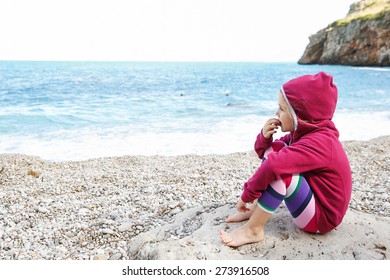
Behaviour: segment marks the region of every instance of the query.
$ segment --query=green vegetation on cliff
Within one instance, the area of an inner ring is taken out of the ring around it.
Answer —
[[[345,18],[337,20],[329,25],[329,27],[337,27],[349,24],[351,22],[357,20],[375,20],[380,19],[384,17],[386,13],[390,12],[390,0],[367,0],[363,1],[357,2],[351,5],[351,9]]]

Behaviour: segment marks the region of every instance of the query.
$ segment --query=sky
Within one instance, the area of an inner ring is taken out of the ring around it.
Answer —
[[[342,18],[346,15],[353,0],[225,0],[33,0],[0,0],[0,60],[75,60],[88,61],[92,60],[103,61],[241,61],[286,62],[299,60],[309,42],[309,36],[336,20]]]

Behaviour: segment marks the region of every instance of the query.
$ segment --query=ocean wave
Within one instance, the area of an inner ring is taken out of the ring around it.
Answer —
[[[90,128],[69,130],[59,130],[54,133],[0,135],[0,153],[19,153],[39,156],[45,159],[56,161],[79,160],[94,158],[127,155],[166,155],[170,156],[188,154],[223,154],[253,150],[253,144],[265,121],[269,117],[252,115],[233,119],[228,119],[214,123],[208,123],[208,130],[198,130],[184,132],[176,131],[142,131],[141,127],[137,132],[125,126],[113,128],[107,128],[95,130]],[[334,121],[340,132],[341,141],[350,140],[367,140],[384,135],[390,135],[390,113],[363,113],[340,112],[335,115]],[[285,134],[278,131],[274,138],[278,138]]]

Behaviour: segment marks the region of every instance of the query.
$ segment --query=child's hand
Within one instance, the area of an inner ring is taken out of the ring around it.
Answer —
[[[237,203],[237,206],[236,207],[239,212],[246,212],[250,211],[249,207],[248,209],[245,202],[243,201],[242,200],[240,197]]]
[[[264,137],[266,138],[270,138],[276,131],[279,125],[280,125],[280,121],[279,120],[275,118],[270,118],[272,119],[267,120],[265,124],[264,125],[262,132]]]

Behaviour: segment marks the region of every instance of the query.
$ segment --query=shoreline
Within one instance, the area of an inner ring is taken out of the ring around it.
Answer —
[[[38,157],[15,154],[0,154],[0,198],[3,202],[0,206],[0,260],[15,259],[109,259],[118,260],[134,258],[134,245],[139,238],[150,237],[153,231],[175,224],[175,219],[196,209],[207,209],[211,212],[233,207],[245,181],[250,177],[259,165],[259,161],[253,151],[220,155],[146,156],[126,156],[99,158],[81,161],[54,162],[43,160]],[[390,168],[390,136],[383,136],[367,141],[343,141],[353,172],[353,192],[349,210],[357,220],[361,212],[366,222],[360,224],[362,231],[369,223],[375,236],[375,223],[385,221],[390,231],[390,180],[388,176]],[[359,255],[365,259],[390,259],[390,238],[385,235],[378,238],[383,241],[378,245],[381,249]],[[196,229],[188,235],[170,229],[164,238],[178,244],[189,236],[196,234]],[[330,259],[353,259],[354,254],[338,254],[333,251],[322,257],[315,254],[302,256],[307,259],[325,258]],[[223,228],[222,217],[216,222],[205,219],[194,222],[200,227],[209,223],[215,227]],[[333,242],[348,242],[353,251],[355,243],[354,236],[350,236],[348,241],[341,239]],[[221,254],[213,257],[218,258],[237,258],[237,255],[225,255]],[[283,229],[273,228],[275,236],[283,236]],[[291,243],[290,251],[302,246],[298,241]],[[257,247],[259,259],[263,259],[262,246]],[[297,233],[300,238],[313,240],[310,236]],[[219,243],[217,250],[226,251],[223,245]],[[331,235],[335,239],[339,238],[337,231]],[[285,215],[283,209],[274,216]],[[356,221],[355,230],[359,230],[359,221]],[[340,230],[349,230],[341,225]],[[240,252],[232,249],[228,252]],[[203,213],[207,210],[196,210]],[[281,237],[275,237],[278,242]]]
[[[139,127],[118,127],[93,129],[89,128],[64,130],[53,133],[41,133],[25,131],[25,134],[5,133],[0,136],[0,153],[22,154],[34,156],[53,162],[82,161],[99,158],[129,156],[152,156],[156,155],[167,156],[176,156],[192,154],[203,155],[217,154],[222,155],[238,152],[245,152],[251,150],[255,139],[259,132],[259,123],[263,123],[269,118],[264,115],[248,115],[239,117],[232,116],[228,118],[216,120],[206,129],[200,129],[195,127],[177,131],[168,130],[164,131],[141,131]],[[340,133],[339,140],[344,141],[369,141],[369,138],[378,138],[390,133],[390,112],[369,112],[341,110],[335,113],[333,120]],[[279,129],[276,133],[274,140],[286,134]],[[351,125],[358,120],[359,120],[359,127]],[[153,126],[158,127],[164,124],[155,122]],[[373,124],[372,119],[377,119]]]

